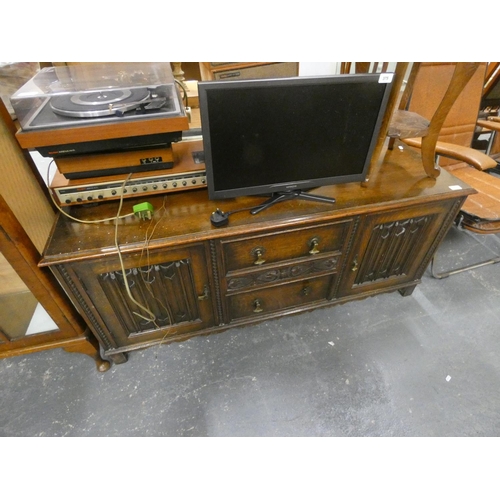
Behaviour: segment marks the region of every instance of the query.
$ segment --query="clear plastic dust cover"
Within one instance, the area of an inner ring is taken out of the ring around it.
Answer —
[[[87,63],[47,67],[42,69],[30,80],[11,96],[11,103],[21,127],[25,131],[98,124],[112,122],[119,120],[137,120],[155,117],[169,117],[184,116],[185,113],[169,62],[162,63]]]

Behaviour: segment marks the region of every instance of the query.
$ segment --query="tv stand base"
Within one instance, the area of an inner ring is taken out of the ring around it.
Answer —
[[[318,195],[314,195],[300,190],[295,190],[293,191],[286,191],[273,193],[271,197],[265,202],[259,206],[251,210],[250,213],[254,215],[268,208],[269,207],[281,202],[296,198],[307,199],[307,200],[330,203],[334,203],[336,202],[335,198],[327,197]]]

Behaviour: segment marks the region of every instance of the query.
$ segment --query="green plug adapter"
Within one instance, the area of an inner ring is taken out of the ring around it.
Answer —
[[[144,203],[137,204],[133,206],[133,211],[136,216],[143,220],[150,220],[152,217],[154,210],[152,205],[148,202],[142,202]]]

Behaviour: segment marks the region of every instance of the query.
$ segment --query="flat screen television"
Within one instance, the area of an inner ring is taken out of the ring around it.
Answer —
[[[307,191],[319,186],[364,181],[385,111],[392,82],[392,73],[280,78],[273,79],[200,82],[198,86],[203,140],[209,199],[221,199],[252,195],[270,195],[269,204],[296,196],[331,202],[335,200],[315,196]]]

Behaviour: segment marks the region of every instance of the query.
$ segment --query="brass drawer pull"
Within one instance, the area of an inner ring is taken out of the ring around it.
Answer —
[[[252,250],[251,253],[255,259],[254,264],[255,265],[261,265],[263,264],[267,261],[262,257],[265,252],[265,249],[261,247],[257,247]]]
[[[353,264],[351,269],[354,273],[355,272],[358,270],[358,262],[356,257],[353,262]]]
[[[255,313],[259,313],[263,312],[263,310],[261,304],[260,299],[255,299],[253,303],[254,308],[253,311]]]
[[[307,296],[311,293],[311,289],[310,285],[306,285],[302,288],[301,292],[303,296]]]
[[[318,237],[314,237],[309,241],[310,251],[309,249],[309,254],[314,255],[320,253],[320,250],[318,249],[319,243],[319,239]]]

